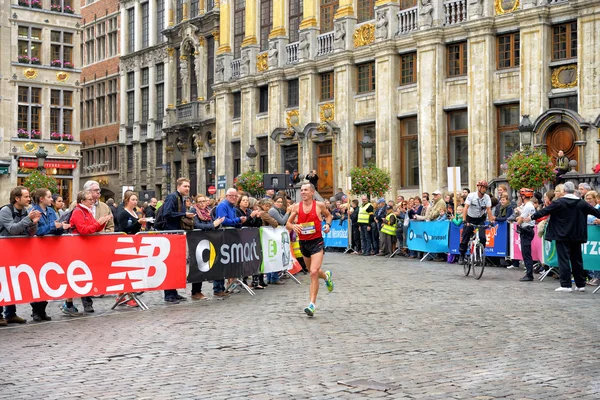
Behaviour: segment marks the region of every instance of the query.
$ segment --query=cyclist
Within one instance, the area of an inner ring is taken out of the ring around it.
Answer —
[[[486,215],[490,222],[494,222],[495,218],[491,211],[491,198],[486,192],[488,188],[488,183],[484,180],[480,180],[477,184],[477,191],[468,194],[465,200],[465,204],[463,210],[463,221],[465,222],[459,248],[460,255],[459,260],[459,264],[464,264],[469,240],[475,228],[473,225],[483,225],[486,219]],[[486,243],[485,229],[479,229],[479,238],[484,247]]]
[[[520,236],[521,250],[526,270],[526,275],[519,279],[522,282],[533,281],[533,269],[532,248],[531,244],[534,237],[534,229],[535,221],[531,221],[530,218],[536,211],[531,200],[534,195],[534,190],[527,188],[520,189],[520,194],[522,205],[518,210],[520,213],[516,221],[517,223],[517,231]],[[529,221],[525,222],[525,218],[529,218]]]

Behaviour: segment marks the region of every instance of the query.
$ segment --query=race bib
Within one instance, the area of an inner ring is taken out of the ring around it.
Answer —
[[[304,235],[310,235],[316,233],[316,230],[314,222],[307,222],[301,224],[301,234]]]

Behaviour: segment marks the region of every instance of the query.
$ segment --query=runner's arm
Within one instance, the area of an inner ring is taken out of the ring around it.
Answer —
[[[327,227],[326,231],[324,228],[324,232],[327,233],[329,232],[331,224],[333,217],[328,209],[323,202],[317,202],[317,204],[321,212],[321,216],[322,216],[324,221],[326,222]]]
[[[297,204],[293,205],[293,206],[288,219],[285,225],[288,230],[292,230],[298,234],[302,233],[301,232],[301,229],[299,225],[294,223],[296,220],[297,215],[298,211],[298,206]]]

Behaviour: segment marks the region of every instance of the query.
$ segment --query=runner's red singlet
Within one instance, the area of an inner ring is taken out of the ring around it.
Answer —
[[[301,226],[301,232],[299,235],[299,240],[305,241],[310,240],[322,238],[321,229],[321,221],[316,212],[316,202],[317,201],[313,200],[310,212],[305,214],[304,207],[302,202],[299,203],[298,218],[298,222]]]

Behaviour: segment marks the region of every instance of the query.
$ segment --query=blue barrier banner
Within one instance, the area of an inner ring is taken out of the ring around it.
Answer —
[[[323,233],[325,247],[329,247],[348,248],[348,220],[346,219],[340,223],[341,220],[333,220],[328,234]]]
[[[447,253],[449,249],[448,242],[449,225],[451,221],[433,221],[429,222],[423,221],[410,221],[408,228],[407,241],[407,245],[410,250],[435,253]]]
[[[486,256],[501,257],[505,257],[507,254],[509,236],[508,235],[508,222],[500,222],[491,227],[486,228],[486,246],[485,250]],[[450,254],[459,254],[459,246],[463,228],[464,225],[457,226],[453,223],[450,223],[449,244],[449,250]]]

